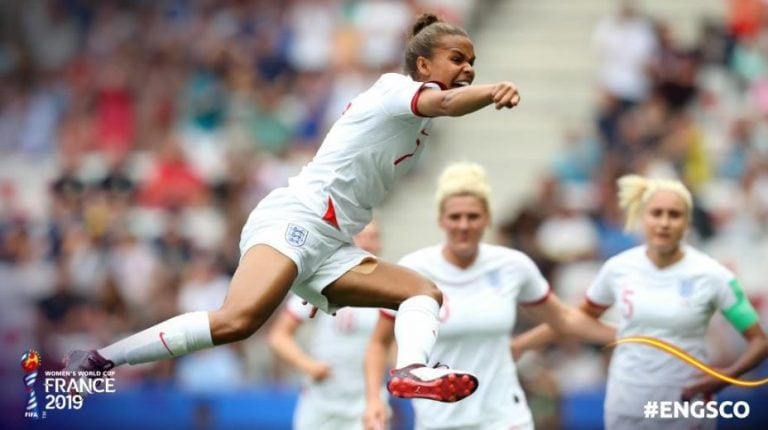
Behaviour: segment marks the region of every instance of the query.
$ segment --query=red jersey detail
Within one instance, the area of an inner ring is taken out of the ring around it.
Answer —
[[[541,304],[545,302],[553,291],[549,287],[545,295],[539,299],[536,300],[531,302],[520,302],[520,305],[525,306],[533,306]]]
[[[395,316],[383,311],[384,310],[379,310],[379,314],[380,316],[390,320],[395,320]]]
[[[325,213],[321,218],[330,224],[338,230],[339,228],[338,222],[336,216],[335,211],[332,200],[329,195],[328,200],[328,204],[327,209]]]
[[[610,307],[609,305],[604,305],[596,302],[591,299],[587,296],[585,296],[585,301],[590,305],[594,307],[599,308],[606,309]]]
[[[414,151],[414,152],[406,154],[398,158],[394,161],[394,165],[397,165],[403,161],[415,155],[416,151]],[[420,144],[420,139],[416,139],[416,143],[417,149]]]
[[[413,96],[411,102],[411,109],[415,116],[424,117],[426,116],[422,114],[418,111],[418,100],[421,93],[425,87],[424,85],[428,83],[432,83],[437,84],[442,91],[448,88],[440,82],[436,81],[430,81],[424,83]]]
[[[169,353],[172,356],[174,356],[173,352],[171,351],[166,342],[164,338],[165,333],[164,332],[160,332],[159,335],[159,337],[162,343],[165,348]]]

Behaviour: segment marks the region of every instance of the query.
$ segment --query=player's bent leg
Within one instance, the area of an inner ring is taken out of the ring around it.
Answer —
[[[126,363],[137,364],[172,358],[212,346],[244,339],[252,334],[265,322],[287,293],[296,275],[296,267],[292,261],[267,245],[259,245],[250,249],[243,258],[234,276],[224,303],[219,310],[211,312],[191,312],[174,317],[99,350],[81,351],[71,351],[64,359],[65,370],[76,371],[104,371]]]
[[[429,368],[426,364],[436,339],[439,324],[438,315],[443,296],[433,283],[412,270],[385,262],[378,262],[372,270],[352,269],[322,291],[335,306],[386,307],[399,310],[395,320],[395,335],[398,347],[397,363],[387,387],[393,395],[406,398],[424,398],[446,402],[458,401],[472,394],[478,386],[477,378],[470,373],[445,367]]]
[[[233,277],[223,305],[219,310],[210,313],[210,326],[213,343],[219,345],[246,339],[263,325],[286,296],[297,275],[297,268],[292,260],[268,245],[256,245],[248,250],[242,259]]]
[[[368,307],[379,307],[397,310],[402,303],[409,298],[421,295],[430,297],[438,303],[442,305],[442,293],[433,283],[413,270],[384,261],[371,259],[364,262],[347,272],[325,288],[322,292],[333,305],[339,306]]]
[[[372,270],[363,270],[363,265],[353,268],[323,290],[323,293],[334,306],[386,307],[398,310],[395,322],[395,337],[398,345],[397,368],[415,364],[425,364],[434,345],[439,325],[438,316],[442,295],[433,283],[416,272],[403,267],[378,260]]]

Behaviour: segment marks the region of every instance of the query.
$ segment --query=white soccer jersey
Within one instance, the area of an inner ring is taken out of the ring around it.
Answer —
[[[317,360],[328,364],[332,369],[329,377],[318,383],[307,381],[301,396],[302,410],[307,412],[355,418],[361,424],[365,405],[363,365],[365,349],[378,317],[378,308],[357,308],[345,307],[338,310],[336,316],[319,313],[313,318],[314,328],[308,353]],[[310,305],[303,305],[300,297],[293,295],[286,304],[286,311],[301,322],[309,321]]]
[[[443,293],[443,304],[440,310],[440,327],[438,337],[430,358],[430,366],[440,362],[474,373],[479,379],[478,389],[473,395],[457,403],[443,403],[419,399],[413,401],[419,428],[484,428],[483,424],[504,422],[508,426],[532,422],[532,416],[517,377],[516,367],[510,354],[509,341],[516,319],[516,304],[536,303],[547,297],[549,290],[547,283],[533,262],[521,252],[498,246],[481,244],[478,258],[469,268],[462,269],[446,261],[442,255],[442,245],[426,248],[405,256],[399,264],[415,270],[436,283]]]
[[[657,268],[647,256],[645,246],[639,246],[621,253],[608,260],[587,292],[587,299],[598,305],[607,307],[616,304],[619,308],[618,337],[637,336],[650,336],[675,345],[703,362],[707,363],[705,337],[710,319],[716,310],[725,310],[737,302],[737,297],[729,285],[735,278],[733,273],[711,258],[689,246],[684,246],[684,256],[679,262],[662,269]],[[668,353],[647,345],[630,343],[617,346],[610,363],[608,391],[605,408],[607,412],[636,416],[642,413],[643,404],[649,400],[679,400],[682,387],[692,382],[701,372]]]
[[[420,156],[424,148],[431,130],[431,119],[419,115],[416,107],[419,94],[424,87],[440,88],[439,84],[418,82],[405,75],[388,73],[381,76],[372,87],[352,100],[341,117],[332,127],[312,161],[305,166],[299,174],[289,180],[289,188],[298,199],[350,238],[371,221],[372,208],[378,204],[394,186],[394,181],[409,171]]]

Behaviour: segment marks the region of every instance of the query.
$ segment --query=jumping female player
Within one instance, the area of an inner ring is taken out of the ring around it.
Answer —
[[[463,29],[442,21],[432,14],[423,14],[415,24],[405,50],[405,74],[385,73],[366,91],[355,98],[329,132],[313,160],[284,188],[275,189],[255,207],[243,229],[240,244],[241,260],[231,282],[224,304],[217,311],[184,313],[99,350],[72,351],[65,358],[66,370],[97,370],[176,357],[195,351],[247,338],[262,326],[291,290],[327,314],[342,306],[379,307],[399,310],[395,324],[399,363],[409,363],[394,373],[405,382],[397,394],[410,397],[427,397],[441,401],[456,401],[472,393],[478,385],[475,376],[459,370],[425,367],[435,341],[442,295],[433,283],[412,270],[379,260],[353,245],[352,237],[371,221],[372,209],[383,200],[398,179],[410,170],[428,144],[433,117],[465,115],[492,104],[498,109],[513,108],[521,101],[516,86],[509,82],[473,86],[475,53],[472,41]],[[430,389],[447,379],[458,380],[436,398]]]

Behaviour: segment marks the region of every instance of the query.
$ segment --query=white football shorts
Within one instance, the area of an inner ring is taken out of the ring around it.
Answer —
[[[326,313],[331,313],[340,306],[331,305],[322,293],[323,289],[348,271],[366,260],[375,259],[373,255],[355,246],[350,239],[343,240],[344,236],[332,226],[324,221],[319,215],[312,212],[292,195],[288,188],[280,188],[273,191],[259,203],[251,213],[242,230],[240,242],[240,251],[241,259],[250,248],[258,244],[265,244],[275,249],[292,260],[297,265],[298,275],[291,288],[293,292]]]

